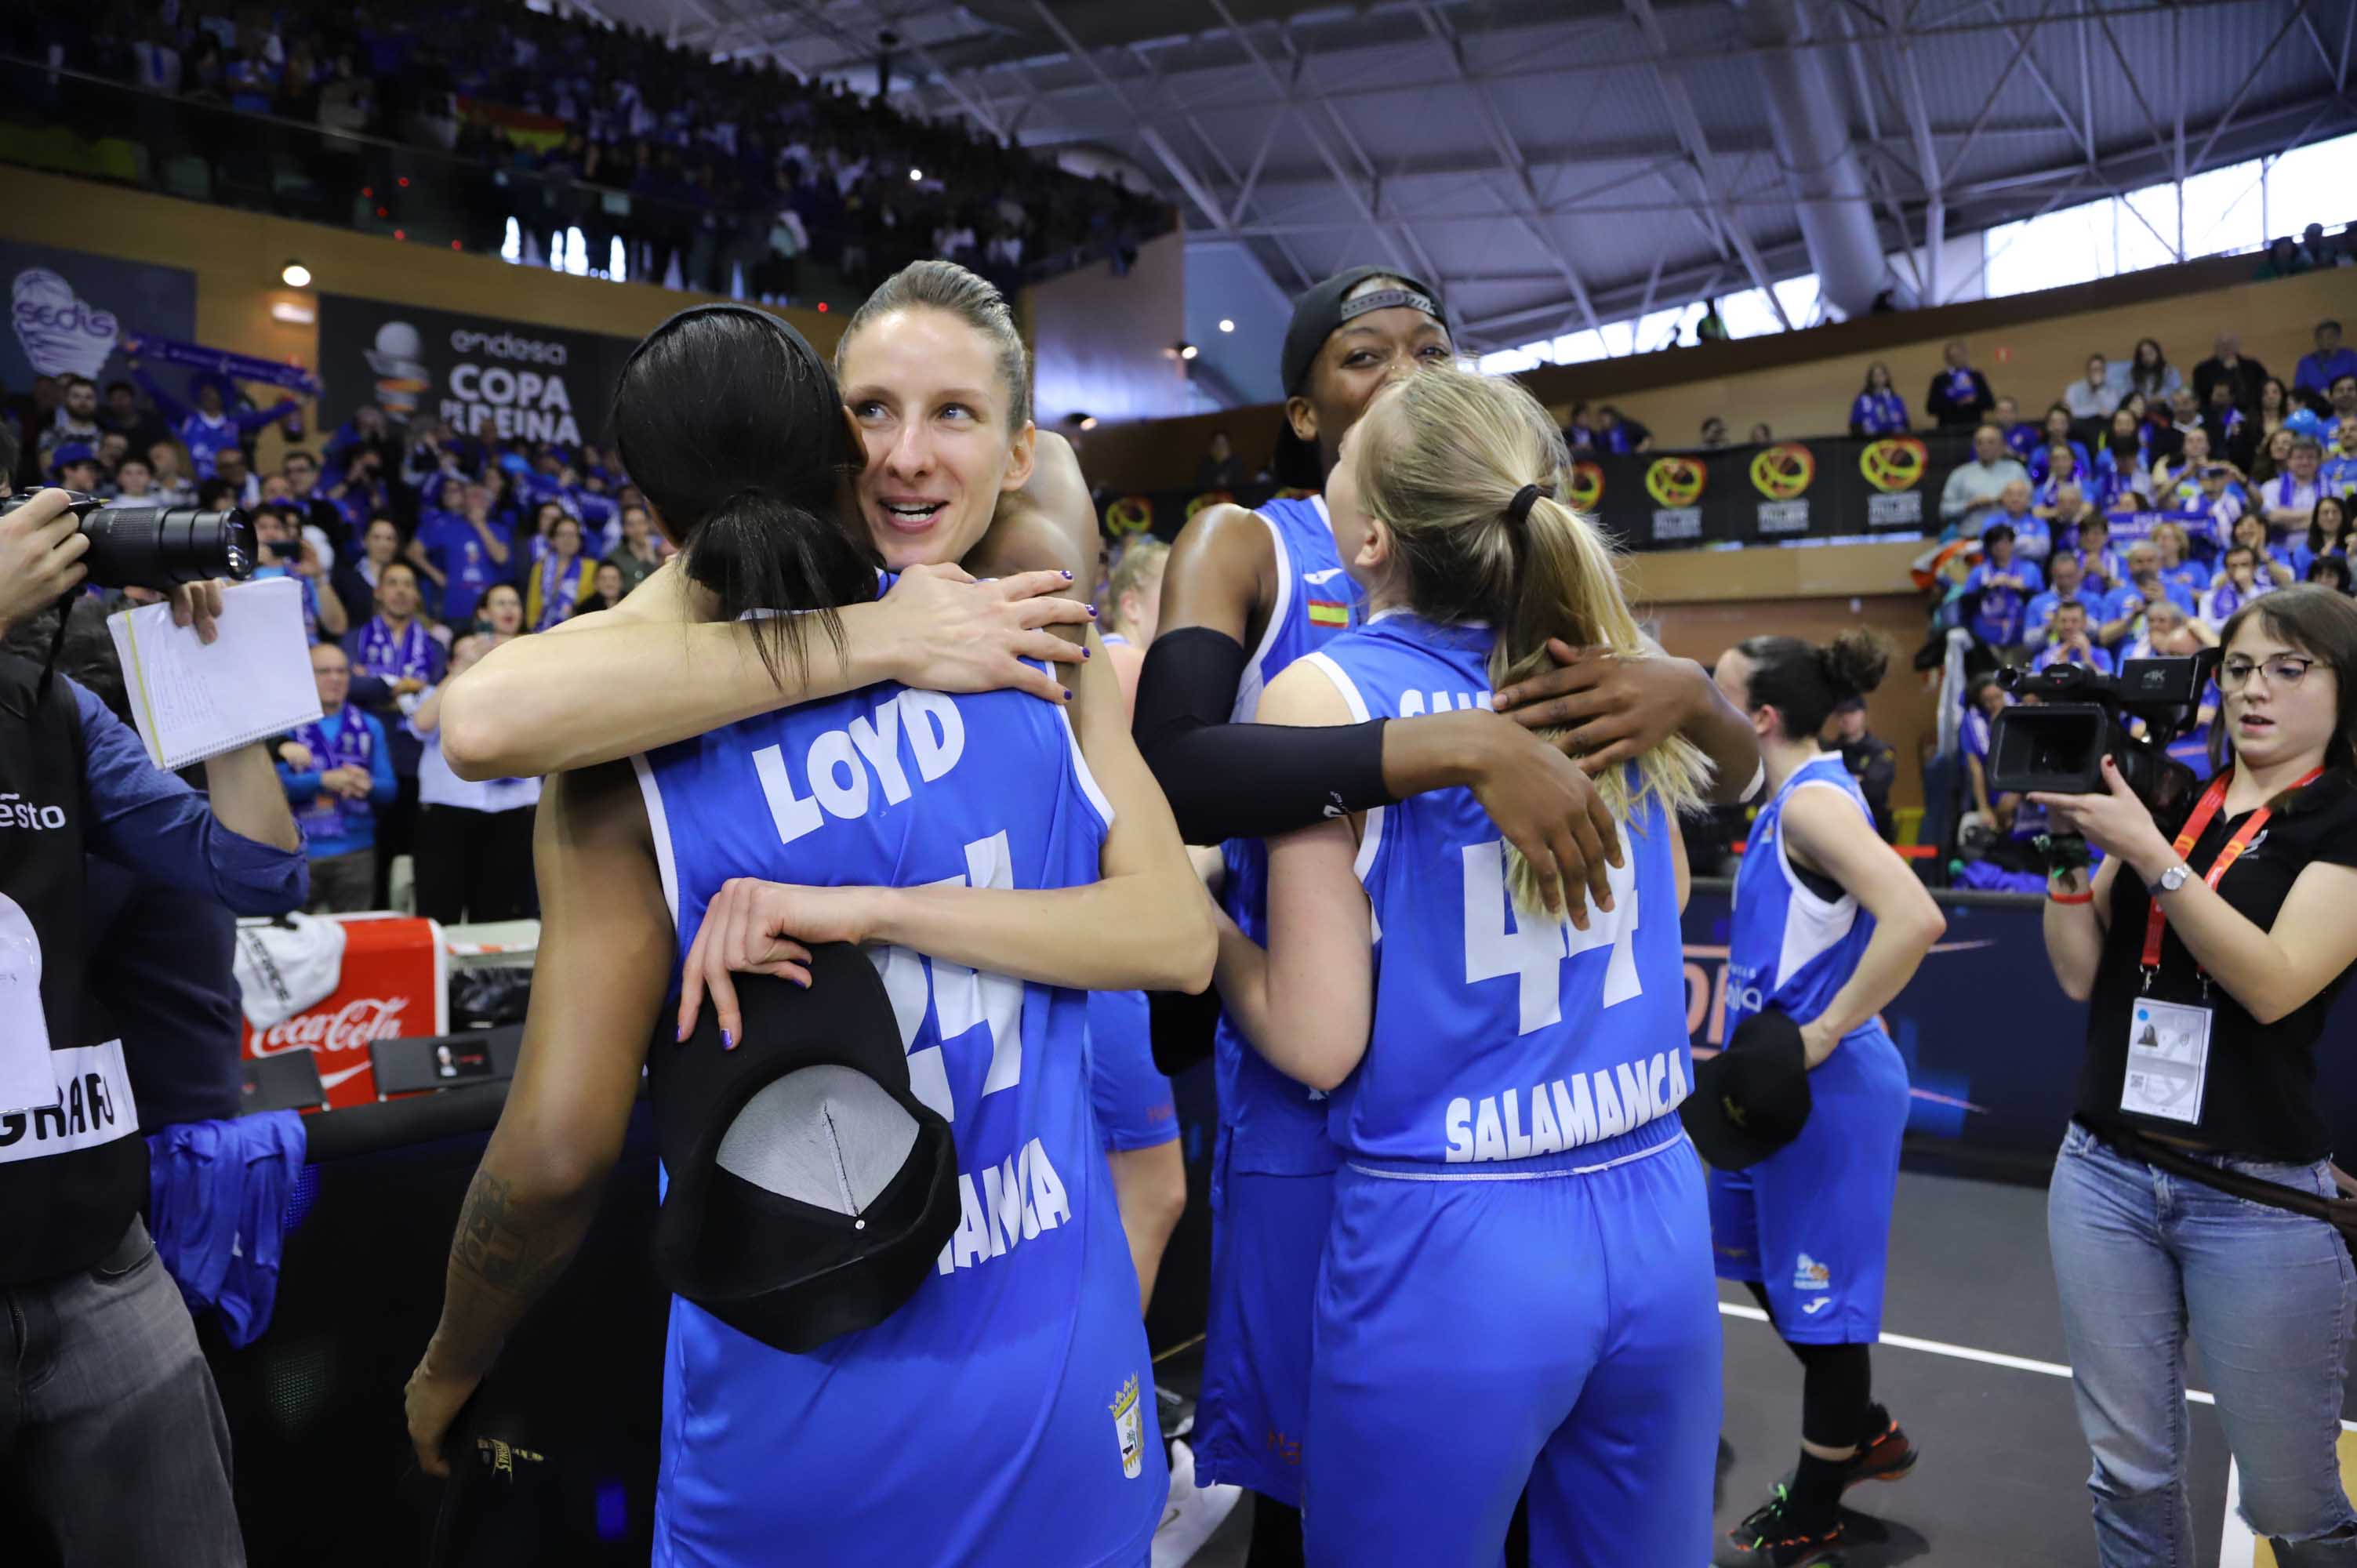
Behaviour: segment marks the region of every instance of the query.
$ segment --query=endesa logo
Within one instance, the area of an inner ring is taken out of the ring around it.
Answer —
[[[450,333],[451,349],[461,354],[479,353],[495,359],[524,360],[536,364],[563,368],[567,362],[567,348],[561,342],[532,339],[508,332],[490,334],[458,328]]]

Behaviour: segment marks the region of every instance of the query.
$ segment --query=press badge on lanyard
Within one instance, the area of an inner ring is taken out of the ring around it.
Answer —
[[[2160,961],[2167,916],[2157,894],[2151,900],[2141,959],[2144,984],[2132,1011],[2120,1109],[2124,1112],[2193,1124],[2200,1121],[2214,1012],[2209,1005],[2160,1002],[2148,994]],[[2174,853],[2182,863],[2221,808],[2233,778],[2232,768],[2214,779],[2173,843]],[[2255,811],[2225,844],[2203,880],[2214,892],[2225,874],[2264,831],[2272,811],[2264,807]],[[2322,773],[2319,768],[2290,787],[2299,789]],[[2205,1000],[2210,990],[2207,972],[2199,972]]]

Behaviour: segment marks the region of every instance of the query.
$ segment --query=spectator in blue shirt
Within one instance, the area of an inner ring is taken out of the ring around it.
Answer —
[[[2348,557],[2348,546],[2352,529],[2350,502],[2343,498],[2330,494],[2319,497],[2313,511],[2304,545],[2306,562],[2329,556]],[[2305,579],[2307,573],[2304,565],[2299,575]]]
[[[1967,627],[1975,637],[1990,649],[2002,651],[2021,647],[2028,599],[2043,589],[2043,578],[2037,566],[2015,558],[2016,537],[2013,528],[2004,521],[1991,524],[1983,535],[1984,561],[1967,575],[1964,592],[1978,600]]]
[[[2272,590],[2277,585],[2258,572],[2259,553],[2249,545],[2238,542],[2226,551],[2221,580],[2201,601],[2201,618],[2214,632],[2249,600]]]
[[[2256,513],[2246,513],[2236,520],[2231,533],[2231,542],[2252,550],[2257,579],[2265,586],[2279,587],[2290,585],[2300,578],[2288,545],[2274,542],[2264,521]],[[2225,578],[2225,562],[2222,557],[2220,581]]]
[[[2091,471],[2092,462],[2087,446],[2078,436],[2074,422],[2069,408],[2059,403],[2050,406],[2040,432],[2023,458],[2034,481],[2048,478],[2052,448],[2059,446],[2067,447],[2076,459],[2076,471],[2083,477]]]
[[[2039,428],[2020,420],[2018,401],[2010,395],[1997,398],[1991,420],[2003,433],[2007,449],[2018,461],[2029,465],[2043,445]]]
[[[1642,452],[1650,449],[1652,435],[1648,428],[1626,417],[1613,404],[1603,404],[1596,412],[1596,445],[1598,450],[1619,454]]]
[[[2323,417],[2321,437],[2328,446],[2333,444],[2340,430],[2345,425],[2357,424],[2357,370],[2334,376],[2329,393],[2330,410]]]
[[[374,718],[387,734],[399,793],[394,804],[378,813],[376,824],[377,874],[371,908],[388,908],[391,861],[399,854],[413,853],[420,775],[421,745],[404,720],[426,691],[442,682],[447,663],[446,650],[420,617],[420,590],[414,567],[402,561],[389,561],[379,569],[373,597],[377,615],[353,628],[343,643],[350,668],[349,703]]]
[[[1888,364],[1878,360],[1869,366],[1862,391],[1854,402],[1849,417],[1850,433],[1854,438],[1867,439],[1905,433],[1910,425],[1903,399],[1896,392]]]
[[[2053,548],[2053,534],[2046,520],[2035,514],[2031,509],[2032,490],[2027,478],[2017,478],[2007,484],[2000,493],[1998,510],[1989,517],[1992,522],[2002,521],[2014,531],[2016,558],[2040,567],[2041,571]]]
[[[2064,662],[2077,663],[2104,674],[2113,673],[2115,666],[2109,654],[2094,643],[2089,632],[2088,615],[2083,604],[2072,600],[2058,607],[2046,648],[2034,658],[2033,668],[2041,670]]]
[[[2077,603],[2089,612],[2091,619],[2101,607],[2105,596],[2087,586],[2082,564],[2074,554],[2063,550],[2053,554],[2049,563],[2050,586],[2028,601],[2024,625],[2024,645],[2034,651],[2042,649],[2051,638],[2053,612],[2063,603]]]
[[[2160,548],[2148,539],[2132,543],[2125,553],[2128,581],[2111,594],[2097,612],[2096,641],[2107,648],[2116,648],[2140,633],[2147,605],[2164,598],[2175,603],[2190,617],[2197,607],[2191,596],[2162,578]]]
[[[2153,530],[2152,540],[2161,554],[2161,575],[2164,580],[2173,583],[2184,589],[2190,601],[2198,604],[2200,595],[2209,586],[2212,574],[2202,563],[2192,558],[2191,540],[2184,525],[2171,521],[2159,524]],[[2222,542],[2213,541],[2211,547],[2219,549]]]
[[[1984,374],[1968,364],[1966,344],[1957,339],[1943,346],[1943,369],[1932,378],[1925,402],[1926,413],[1940,429],[1952,432],[1973,428],[1996,404]]]
[[[2314,331],[2315,350],[2298,360],[2294,381],[2294,389],[2310,392],[2321,397],[2327,394],[2334,380],[2344,374],[2357,374],[2357,350],[2341,344],[2341,323],[2329,318],[2319,323]]]
[[[1993,719],[2011,703],[2008,695],[1992,674],[1984,673],[1974,678],[1967,688],[1967,704],[1960,734],[1960,746],[1971,796],[1971,809],[1991,831],[2001,833],[2008,831],[2019,801],[2019,796],[2007,793],[1992,798],[1987,786],[1986,765]]]
[[[490,490],[477,484],[464,487],[464,513],[458,516],[440,515],[421,525],[407,555],[441,589],[441,619],[460,630],[470,625],[481,596],[496,583],[513,581],[517,574],[511,560],[513,534],[508,523],[491,518]]]
[[[2346,557],[2325,555],[2312,559],[2303,580],[2307,583],[2324,585],[2344,596],[2350,595],[2352,586],[2352,576],[2350,564]]]
[[[314,644],[342,636],[350,626],[349,616],[309,542],[300,539],[291,506],[273,502],[259,509],[253,517],[259,562],[251,576],[257,579],[277,576],[293,577],[300,587],[307,640]]]
[[[2058,519],[2062,487],[2075,485],[2081,500],[2099,510],[2109,492],[2108,487],[2089,472],[2082,452],[2074,446],[2057,445],[2040,454],[2040,467],[2033,472],[2042,472],[2045,476],[2033,491],[2033,506],[2039,515],[2052,523],[2069,520]]]
[[[293,803],[311,866],[312,894],[309,908],[314,913],[347,913],[367,908],[375,883],[375,813],[396,801],[398,788],[384,727],[373,717],[349,706],[350,665],[340,647],[322,642],[311,650],[311,662],[323,713],[322,720],[297,727],[290,737],[309,753],[309,767],[298,769],[281,761],[277,769],[288,800]]]
[[[2109,547],[2110,523],[2100,510],[2083,517],[2070,544],[2084,570],[2089,585],[2106,596],[2126,580],[2121,557]]]
[[[2067,385],[2060,401],[2075,420],[2089,421],[2104,418],[2116,407],[2119,400],[2119,380],[2113,374],[2104,355],[2093,352],[2085,359],[2083,377]]]
[[[2325,493],[2339,496],[2357,495],[2357,420],[2342,421],[2336,431],[2335,441],[2319,470],[2319,482]]]
[[[2094,455],[2094,472],[2104,479],[2113,499],[2124,491],[2140,491],[2147,485],[2151,461],[2150,446],[2143,420],[2126,405],[2114,411],[2104,442]]]
[[[153,380],[135,356],[128,360],[134,378],[168,420],[188,452],[194,475],[199,479],[213,478],[221,451],[231,446],[242,449],[258,430],[282,420],[289,436],[300,435],[300,405],[289,392],[272,407],[232,410],[225,408],[225,381],[220,377],[203,374],[195,382],[197,406],[192,410]]]
[[[2289,534],[2306,523],[2321,492],[2319,477],[2324,453],[2320,442],[2303,435],[2293,439],[2284,471],[2260,485],[2254,499],[2254,510],[2265,517],[2272,536],[2281,537]]]

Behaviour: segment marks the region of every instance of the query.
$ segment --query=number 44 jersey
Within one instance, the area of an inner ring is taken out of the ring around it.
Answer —
[[[1663,805],[1651,798],[1620,828],[1625,865],[1610,873],[1613,909],[1588,908],[1588,929],[1516,910],[1509,898],[1504,841],[1470,790],[1452,788],[1368,811],[1356,868],[1372,906],[1376,974],[1372,1035],[1364,1061],[1331,1098],[1329,1133],[1346,1156],[1449,1165],[1522,1160],[1608,1140],[1674,1112],[1691,1083],[1684,966],[1669,824]],[[1438,625],[1394,609],[1309,655],[1362,720],[1489,705],[1490,628]]]
[[[1084,1061],[1086,996],[889,947],[870,949],[896,1012],[915,1091],[953,1124],[963,1221],[915,1296],[883,1324],[796,1357],[754,1342],[683,1301],[673,1300],[668,1336],[655,1560],[658,1564],[854,1563],[1014,1565],[1142,1563],[1168,1487],[1136,1286],[1092,1112]],[[746,721],[635,759],[683,956],[720,885],[739,875],[803,885],[1054,888],[1094,882],[1111,816],[1060,708],[1014,692],[955,697],[883,685]]]

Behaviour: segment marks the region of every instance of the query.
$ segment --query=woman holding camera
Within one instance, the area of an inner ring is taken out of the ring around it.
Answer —
[[[2332,1196],[2329,1136],[2315,1100],[2315,1051],[2325,1016],[2357,958],[2357,604],[2305,585],[2247,602],[2224,627],[2217,681],[2224,704],[2211,744],[2216,776],[2181,822],[2157,822],[2107,757],[2104,789],[2085,796],[2036,795],[2059,832],[2077,832],[2106,856],[2092,883],[2078,870],[2054,880],[2044,918],[2046,946],[2061,988],[2090,1006],[2079,1102],[2050,1188],[2050,1232],[2082,1425],[2095,1455],[2089,1483],[2104,1568],[2194,1563],[2186,1466],[2185,1339],[2200,1344],[2241,1480],[2242,1514],[2287,1568],[2357,1563],[2357,1517],[2343,1495],[2336,1455],[2343,1367],[2357,1296],[2357,1269],[2332,1226],[2163,1169],[2204,1167],[2261,1178],[2314,1197]]]

